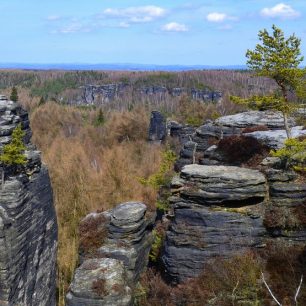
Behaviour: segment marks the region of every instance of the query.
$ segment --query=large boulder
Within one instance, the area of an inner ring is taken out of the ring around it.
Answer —
[[[182,170],[180,176],[184,183],[183,187],[180,190],[180,196],[184,198],[193,199],[197,199],[197,204],[208,205],[216,204],[223,205],[237,205],[244,206],[238,202],[262,201],[266,195],[266,180],[263,174],[256,170],[231,166],[205,166],[193,164],[185,166]]]
[[[104,258],[100,259],[88,259],[76,270],[73,283],[71,284],[69,294],[68,292],[66,302],[67,306],[73,305],[92,306],[112,306],[116,305],[121,306],[132,305],[132,293],[131,288],[127,285],[125,271],[123,263],[119,260],[108,258]]]
[[[0,188],[0,301],[0,305],[41,306],[56,306],[56,267],[57,245],[57,227],[56,216],[54,208],[52,190],[47,168],[41,162],[39,152],[35,150],[29,141],[31,133],[27,113],[16,103],[6,100],[0,100],[0,152],[2,146],[10,141],[13,129],[20,123],[26,134],[24,141],[27,147],[27,157],[28,161],[23,172],[17,174],[6,170],[4,183]]]

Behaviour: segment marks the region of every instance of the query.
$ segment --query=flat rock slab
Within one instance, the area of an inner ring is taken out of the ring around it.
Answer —
[[[145,214],[146,210],[146,206],[142,203],[138,202],[126,202],[128,203],[123,203],[117,206],[112,210],[111,215],[111,223],[112,223],[119,226],[126,225],[137,222],[143,218]]]
[[[238,114],[226,116],[217,119],[215,122],[218,125],[230,127],[244,128],[249,127],[255,126],[264,125],[271,129],[282,129],[284,125],[284,121],[283,116],[281,112],[273,111],[250,111],[248,112],[238,113]],[[295,121],[291,118],[289,118],[289,125],[293,126]]]
[[[250,133],[246,133],[243,135],[248,136],[255,138],[264,144],[271,148],[275,149],[279,149],[285,146],[284,145],[284,144],[287,139],[287,135],[285,130],[273,130],[269,131],[257,131]],[[305,136],[306,134],[306,129],[305,129],[301,126],[296,126],[291,129],[292,137],[295,138],[301,136]]]
[[[252,199],[257,198],[263,200],[267,192],[266,181],[265,176],[257,170],[231,166],[209,166],[192,164],[194,165],[188,165],[183,168],[180,176],[186,183],[180,192],[182,198],[189,198],[189,199],[202,205],[208,205],[212,204],[223,205],[227,202],[234,201],[246,201],[244,205],[242,202],[241,206],[252,204]],[[251,203],[246,203],[249,199]]]

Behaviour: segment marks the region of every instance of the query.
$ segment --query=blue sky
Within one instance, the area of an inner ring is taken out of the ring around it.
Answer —
[[[167,1],[155,0],[115,0],[111,1],[97,0],[0,0],[0,38],[1,42],[0,53],[0,62],[45,63],[132,63],[169,65],[173,64],[190,65],[232,65],[245,64],[245,53],[247,48],[253,48],[257,42],[257,34],[260,29],[270,28],[273,23],[282,28],[287,36],[294,33],[302,39],[302,53],[306,56],[306,0],[289,1],[259,0],[218,0],[212,1],[200,0],[171,0]]]

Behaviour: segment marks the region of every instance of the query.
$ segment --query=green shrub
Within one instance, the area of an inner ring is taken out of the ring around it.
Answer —
[[[158,261],[162,246],[163,242],[163,235],[156,230],[153,230],[153,235],[154,239],[149,256],[149,257],[152,262],[156,262]]]
[[[171,176],[169,175],[173,167],[173,165],[176,159],[176,155],[173,151],[168,148],[163,152],[162,158],[162,162],[160,167],[158,171],[154,174],[148,177],[147,179],[143,178],[139,178],[139,182],[144,185],[152,187],[158,191],[161,187],[166,185],[170,183]]]
[[[306,139],[290,138],[286,140],[285,145],[284,147],[276,151],[272,151],[271,154],[272,156],[281,158],[281,160],[285,162],[287,166],[291,167],[295,170],[305,172],[306,170]]]
[[[24,152],[26,148],[23,142],[23,138],[25,134],[25,133],[22,129],[21,124],[19,124],[13,131],[12,135],[12,139],[11,142],[3,147],[3,151],[1,155],[0,156],[0,161],[5,165],[18,167],[16,166],[24,165],[26,162],[26,158],[24,154]]]

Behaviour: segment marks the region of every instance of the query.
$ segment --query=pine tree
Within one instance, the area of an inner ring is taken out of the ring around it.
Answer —
[[[18,101],[18,95],[17,88],[14,86],[12,89],[10,97],[10,100],[16,102]]]
[[[24,152],[26,148],[23,142],[23,138],[25,134],[25,133],[22,129],[21,124],[19,124],[13,131],[12,135],[12,139],[11,142],[3,147],[3,151],[1,155],[0,156],[0,162],[1,162],[6,166],[14,166],[15,168],[21,165],[25,165],[26,161],[26,157],[24,154]]]
[[[262,97],[260,96],[252,97],[248,99],[241,99],[237,97],[232,97],[233,102],[252,104],[251,106],[261,108],[267,108],[281,111],[283,113],[284,121],[284,125],[288,138],[291,138],[291,133],[288,123],[288,115],[292,108],[289,103],[288,95],[289,91],[294,91],[296,92],[306,72],[305,70],[298,68],[303,59],[300,49],[301,40],[293,34],[286,39],[282,30],[274,25],[272,27],[273,32],[271,36],[266,29],[259,31],[258,37],[261,43],[256,45],[255,50],[247,50],[246,54],[248,67],[258,76],[262,76],[270,78],[274,80],[280,89],[280,95],[276,94]]]

